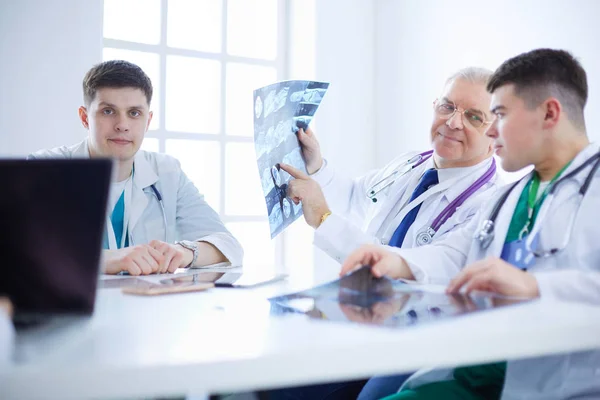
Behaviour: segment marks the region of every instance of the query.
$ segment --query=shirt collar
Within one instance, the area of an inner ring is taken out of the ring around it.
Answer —
[[[465,167],[449,168],[437,169],[439,184],[449,180],[456,180],[456,184],[448,188],[443,194],[447,200],[451,201],[457,197],[462,193],[486,172],[492,162],[492,156],[473,166]],[[436,167],[432,156],[424,163],[426,164],[423,173],[430,168],[434,168]]]

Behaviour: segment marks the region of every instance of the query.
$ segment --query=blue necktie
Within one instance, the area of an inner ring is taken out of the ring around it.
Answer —
[[[414,222],[422,204],[418,204],[405,216],[392,236],[389,243],[390,246],[401,247],[408,231],[410,227]],[[438,171],[434,169],[428,169],[425,173],[414,190],[409,201],[409,202],[418,197],[431,187],[439,183],[438,176]]]

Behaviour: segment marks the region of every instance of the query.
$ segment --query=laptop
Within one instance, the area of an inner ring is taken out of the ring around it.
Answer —
[[[0,181],[4,185],[0,197],[0,269],[0,295],[8,296],[14,305],[15,312],[13,320],[17,328],[25,327],[47,321],[51,317],[76,316],[90,316],[94,309],[105,220],[107,200],[111,176],[112,162],[108,160],[73,159],[69,160],[0,160]]]

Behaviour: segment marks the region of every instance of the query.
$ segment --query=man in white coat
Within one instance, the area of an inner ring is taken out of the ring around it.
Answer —
[[[383,168],[354,179],[344,176],[323,158],[316,138],[311,130],[299,130],[298,135],[310,177],[289,165],[280,166],[295,178],[288,184],[288,195],[297,203],[301,201],[306,222],[315,229],[314,244],[341,263],[354,250],[365,243],[379,243],[408,248],[441,239],[450,231],[466,223],[494,191],[498,180],[492,155],[491,139],[484,135],[492,120],[489,108],[490,95],[484,88],[492,71],[478,68],[465,68],[448,79],[439,98],[434,101],[432,126],[429,134],[433,151],[423,153],[413,152],[402,154]],[[397,134],[415,134],[410,131]]]
[[[238,267],[242,264],[243,251],[240,244],[225,227],[216,212],[205,202],[204,198],[182,170],[178,161],[167,155],[139,150],[152,118],[152,113],[149,108],[152,96],[152,84],[149,78],[137,65],[124,61],[107,61],[94,66],[86,75],[83,82],[84,106],[79,107],[79,117],[89,136],[83,141],[70,147],[65,146],[32,154],[29,158],[111,158],[115,160],[116,169],[110,191],[103,257],[103,271],[109,275],[125,271],[132,275],[173,272],[180,267],[196,267],[226,262]]]
[[[510,296],[588,302],[600,305],[600,230],[597,210],[600,203],[599,146],[588,142],[583,112],[588,92],[586,73],[578,62],[566,51],[542,49],[519,55],[503,63],[491,78],[487,88],[492,94],[491,111],[497,117],[487,132],[505,169],[513,172],[532,164],[535,170],[520,181],[499,192],[466,227],[450,234],[445,239],[430,246],[412,249],[394,249],[381,246],[365,246],[353,253],[342,265],[342,274],[360,265],[370,265],[374,276],[413,279],[422,282],[449,283],[448,292],[484,290]],[[391,399],[539,399],[600,398],[600,350],[447,370],[444,380],[441,373],[423,374],[408,381],[403,390]],[[491,217],[496,205],[502,205],[496,217]]]
[[[341,263],[353,250],[366,243],[381,243],[409,249],[421,244],[423,236],[426,242],[440,240],[449,232],[467,223],[500,184],[492,155],[492,140],[484,134],[493,118],[489,111],[490,95],[485,87],[492,71],[470,67],[459,71],[447,79],[440,96],[433,104],[433,119],[429,135],[433,150],[423,154],[416,152],[402,154],[383,168],[354,179],[342,175],[323,159],[317,140],[310,129],[298,133],[309,176],[289,165],[281,164],[281,168],[293,176],[288,186],[288,194],[296,204],[301,201],[306,222],[315,229],[314,244]],[[284,389],[268,392],[268,399],[325,399],[329,400],[351,398],[370,400],[395,392],[407,375],[374,377],[368,381],[353,381]],[[403,170],[416,164],[406,165],[406,161],[416,156],[426,160],[401,176]]]

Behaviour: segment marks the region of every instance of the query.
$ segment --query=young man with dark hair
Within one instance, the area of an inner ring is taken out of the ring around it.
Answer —
[[[180,267],[203,266],[227,261],[236,266],[241,265],[243,254],[241,246],[225,227],[217,214],[205,201],[203,197],[181,169],[179,162],[168,155],[144,151],[140,147],[152,119],[150,108],[153,90],[151,81],[141,68],[126,61],[106,61],[95,66],[86,74],[83,83],[84,105],[79,108],[79,116],[83,125],[88,131],[88,138],[73,146],[40,151],[31,155],[30,158],[113,158],[116,162],[116,171],[110,192],[103,255],[103,272],[114,275],[123,271],[133,275],[173,272]]]
[[[488,90],[492,93],[491,112],[497,117],[486,134],[494,140],[494,147],[504,169],[513,172],[532,164],[535,170],[523,179],[498,193],[470,224],[436,244],[414,249],[395,249],[368,245],[353,253],[343,264],[342,274],[360,265],[370,265],[375,276],[412,279],[422,282],[449,283],[448,292],[483,290],[511,296],[586,302],[600,305],[600,229],[597,223],[597,207],[600,201],[600,188],[597,171],[600,157],[598,144],[590,144],[586,134],[583,113],[588,91],[585,71],[569,53],[561,50],[541,49],[519,55],[502,64],[489,81]],[[541,399],[600,398],[600,380],[596,377],[600,363],[600,350],[453,369],[446,373],[424,374],[408,381],[401,392],[388,399]],[[494,217],[492,210],[500,205],[499,213]]]

